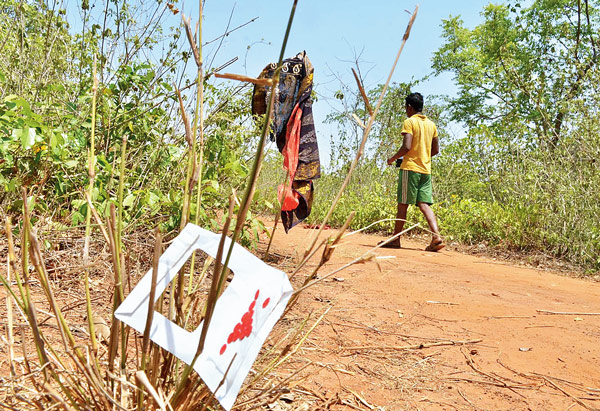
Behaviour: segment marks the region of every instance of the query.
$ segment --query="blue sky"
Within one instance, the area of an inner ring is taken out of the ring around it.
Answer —
[[[330,136],[336,129],[322,123],[325,117],[332,109],[333,94],[339,87],[339,77],[347,84],[355,83],[350,70],[356,53],[361,53],[361,70],[368,73],[365,80],[367,88],[385,82],[398,49],[409,18],[417,3],[405,0],[391,1],[385,0],[357,1],[327,0],[299,0],[285,56],[290,56],[305,49],[315,68],[315,88],[319,95],[319,101],[313,106],[321,151],[322,161],[327,162]],[[257,20],[225,38],[216,55],[213,66],[218,66],[234,57],[239,57],[238,61],[223,71],[256,76],[268,62],[277,60],[283,36],[293,1],[276,0],[268,1],[246,1],[206,0],[204,9],[203,38],[207,41],[222,35],[231,17],[230,28],[236,27],[258,16]],[[392,80],[400,82],[423,77],[431,72],[431,59],[434,53],[441,45],[441,21],[451,16],[460,15],[467,27],[473,27],[481,21],[481,10],[490,1],[478,0],[464,0],[456,3],[443,0],[424,0],[419,5],[419,12],[412,31]],[[425,95],[436,94],[452,94],[456,91],[450,75],[442,75],[423,84],[419,91]],[[194,21],[198,19],[197,2],[185,2],[179,4],[180,9]],[[207,62],[215,52],[218,41],[206,47]]]
[[[417,3],[412,0],[372,0],[368,1],[348,0],[299,0],[286,52],[286,58],[305,49],[315,68],[315,88],[319,98],[313,107],[322,160],[326,165],[328,161],[330,136],[336,133],[335,127],[322,123],[326,115],[336,108],[337,101],[332,97],[342,81],[355,88],[351,71],[355,55],[360,54],[361,68],[367,89],[385,81],[401,42],[408,20]],[[255,21],[232,33],[228,36],[205,47],[205,65],[213,61],[212,67],[217,67],[235,57],[239,60],[222,71],[257,76],[266,64],[277,60],[293,0],[205,0],[203,27],[203,42],[219,37],[226,31],[227,25],[231,29],[258,17]],[[489,0],[465,0],[458,2],[443,0],[423,0],[409,40],[405,47],[392,81],[403,82],[421,78],[430,73],[433,53],[442,45],[441,32],[441,21],[451,16],[460,16],[468,27],[475,27],[481,20],[481,12]],[[425,83],[417,90],[426,96],[433,94],[454,94],[456,89],[450,75],[444,74]],[[196,23],[198,19],[198,1],[183,0],[174,5]],[[79,2],[68,1],[68,18],[74,32],[80,31]],[[178,26],[181,22],[181,14],[173,15],[168,13],[164,26]],[[102,12],[102,4],[91,1],[91,5],[95,15]],[[461,135],[461,128],[454,124],[450,134]],[[195,77],[193,64],[188,64],[189,78]],[[143,10],[146,5],[141,1],[132,3]]]

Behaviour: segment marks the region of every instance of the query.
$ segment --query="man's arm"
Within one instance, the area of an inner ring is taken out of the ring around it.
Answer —
[[[439,152],[439,141],[437,137],[436,137],[432,139],[431,151],[431,155],[432,157],[438,154]]]
[[[409,133],[403,133],[403,143],[401,147],[395,155],[389,158],[388,157],[387,163],[388,165],[392,165],[396,160],[402,157],[409,152],[412,146],[412,143],[413,135]]]

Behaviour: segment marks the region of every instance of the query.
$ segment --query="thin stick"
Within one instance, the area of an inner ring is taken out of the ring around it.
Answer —
[[[164,400],[159,396],[154,387],[153,387],[144,371],[137,371],[135,375],[139,382],[145,387],[156,402],[160,409],[166,411],[166,406]]]
[[[512,392],[524,398],[526,397],[514,390],[514,388],[501,379],[493,375],[491,375],[477,368],[471,356],[466,353],[461,349],[461,352],[467,361],[468,365],[475,371],[481,375],[485,376],[498,383]]]
[[[586,409],[591,411],[598,410],[595,408],[593,408],[589,406],[582,401],[580,399],[569,393],[545,376],[542,376],[543,379],[554,388],[561,392]]]
[[[207,305],[206,315],[204,321],[200,340],[196,354],[198,355],[202,352],[208,329],[217,300],[225,278],[225,272],[222,261],[225,241],[231,223],[235,201],[233,194],[230,198],[230,203],[227,218],[224,226],[215,261],[215,265],[211,287]]]
[[[279,221],[279,217],[281,212],[281,205],[279,206],[280,210],[275,215],[275,219],[267,247],[264,255],[263,260],[267,261],[265,260],[268,258],[270,249],[273,241],[277,226]]]
[[[324,266],[330,259],[337,246],[341,240],[345,232],[349,226],[355,215],[355,211],[352,211],[341,229],[332,241],[330,237],[330,242],[326,242],[324,250],[320,261],[313,271],[305,280],[302,286],[306,286],[311,280],[315,279],[320,268]],[[299,294],[294,294],[288,303],[284,315],[294,306],[297,301]]]
[[[345,389],[356,397],[359,401],[361,403],[365,406],[371,410],[373,410],[376,408],[375,407],[367,402],[364,398],[354,391],[350,389],[347,387],[342,387]]]
[[[370,116],[374,115],[373,114],[373,110],[370,104],[367,96],[363,87],[362,83],[355,70],[352,67],[352,72],[354,76],[361,95],[363,99]],[[364,124],[362,127],[365,128]]]
[[[289,275],[289,279],[291,280],[296,275],[313,256],[314,255],[319,251],[321,247],[325,245],[328,239],[324,239],[317,247],[313,249],[309,255],[305,258],[303,262],[297,266],[295,270]]]
[[[554,315],[572,315],[591,316],[600,316],[600,313],[579,312],[559,312],[543,310],[535,310],[538,312],[543,314]]]
[[[104,238],[105,238],[106,244],[110,242],[106,229],[97,211],[93,205],[90,195],[87,191],[84,194],[86,197],[87,204],[92,213],[93,216],[102,233]],[[53,270],[47,270],[50,272]]]
[[[196,210],[194,222],[198,226],[200,219],[200,210],[202,202],[203,187],[202,184],[204,160],[204,86],[205,77],[203,67],[202,25],[203,15],[203,0],[199,0],[199,7],[198,34],[199,41],[197,67],[197,87],[196,106],[193,125],[193,138],[196,142],[196,134],[199,133],[199,160],[197,166],[197,175],[196,182],[197,186],[196,203]],[[191,285],[193,282],[194,267],[195,267],[196,252],[194,251],[190,265],[188,294],[191,290]],[[193,45],[193,37],[191,42]],[[216,71],[220,71],[219,67]],[[182,275],[181,281],[184,279]],[[181,292],[180,298],[183,296]]]
[[[74,345],[74,340],[55,299],[43,262],[43,258],[41,254],[39,243],[32,230],[30,218],[30,212],[27,200],[27,193],[23,187],[22,193],[24,212],[24,222],[23,229],[28,232],[28,249],[31,259],[31,263],[38,274],[41,286],[55,315],[59,332],[66,352]]]
[[[206,312],[204,319],[200,337],[194,358],[190,364],[185,368],[179,381],[178,386],[173,397],[172,404],[177,404],[179,400],[189,376],[196,362],[203,350],[207,333],[218,297],[218,293],[220,284],[220,277],[226,273],[222,264],[224,245],[231,222],[235,203],[234,195],[231,195],[228,213],[223,229],[216,256],[213,276],[206,305]]]
[[[249,183],[244,194],[244,197],[238,211],[236,225],[231,239],[231,243],[228,252],[224,265],[224,270],[227,270],[228,265],[233,249],[234,245],[245,222],[246,216],[252,201],[257,181],[262,165],[264,154],[264,148],[267,135],[270,129],[270,125],[275,98],[275,90],[277,86],[281,70],[286,47],[295,13],[298,0],[294,0],[283,41],[276,69],[273,76],[273,83],[272,90],[267,107],[267,113],[264,122],[253,165],[252,170],[248,178]]]
[[[427,303],[432,304],[450,305],[459,305],[459,303],[449,302],[440,301],[428,300]]]
[[[43,366],[50,362],[45,347],[45,343],[38,326],[37,315],[35,306],[32,302],[29,284],[29,218],[27,202],[27,193],[25,188],[22,188],[23,206],[23,227],[21,235],[21,247],[23,251],[21,259],[21,266],[23,278],[23,285],[25,296],[23,300],[23,304],[26,309],[27,318],[32,331],[34,342],[39,360],[46,377],[48,370]],[[22,341],[23,354],[26,361],[26,348],[25,339],[23,336]],[[28,368],[28,372],[31,373],[28,362],[25,362]],[[21,328],[22,335],[24,335],[23,328]],[[37,384],[34,381],[34,386]]]
[[[357,346],[345,347],[342,349],[348,351],[357,350],[386,350],[399,351],[406,350],[421,349],[442,346],[466,345],[479,343],[483,341],[482,339],[474,339],[476,340],[454,341],[445,341],[429,343],[424,343],[411,345],[401,346]]]
[[[151,280],[151,287],[149,296],[148,311],[143,335],[142,356],[142,370],[145,370],[146,365],[145,360],[149,343],[149,336],[153,318],[155,301],[156,291],[156,283],[158,272],[159,261],[162,249],[162,237],[158,226],[155,231],[155,242],[153,260],[153,264]]]
[[[92,98],[92,118],[90,140],[90,144],[88,156],[88,171],[89,181],[88,190],[86,195],[91,205],[91,196],[93,191],[95,180],[95,133],[96,111],[96,102],[98,85],[98,81],[96,73],[97,63],[96,56],[94,56]],[[89,268],[84,268],[84,285],[86,301],[86,307],[92,352],[96,353],[98,349],[98,345],[95,334],[95,329],[92,312],[89,282]],[[86,224],[84,245],[83,252],[83,260],[84,266],[89,267],[89,251],[91,228],[91,219],[92,213],[89,204],[86,211]]]
[[[7,293],[6,297],[7,319],[7,329],[8,351],[8,356],[11,376],[15,378],[16,374],[14,366],[14,352],[13,348],[14,346],[13,323],[13,306],[11,298],[11,293]],[[8,260],[6,266],[6,275],[7,283],[10,284],[11,280],[11,268],[14,268],[13,254],[10,251],[7,257]],[[12,242],[12,236],[8,235],[11,233],[11,226],[10,217],[7,216],[5,222],[5,228],[9,242]],[[9,249],[12,248],[12,244],[10,244]]]
[[[273,79],[260,79],[249,77],[248,76],[229,73],[214,73],[214,77],[246,82],[262,86],[267,86],[271,87],[273,84]]]
[[[360,146],[355,158],[352,163],[344,181],[338,192],[315,237],[304,253],[305,259],[317,242],[320,235],[324,227],[331,216],[335,207],[339,201],[364,151],[367,139],[375,119],[378,113],[384,97],[405,44],[409,37],[409,35],[416,17],[419,7],[417,6],[410,19],[408,24],[399,50],[391,70],[377,102],[376,108],[371,116],[364,131]]]
[[[248,177],[248,185],[245,192],[243,200],[239,208],[236,225],[231,239],[231,243],[222,270],[221,276],[226,276],[228,264],[236,241],[243,225],[254,194],[257,179],[261,168],[266,137],[270,128],[270,119],[272,115],[272,109],[274,105],[275,93],[272,92],[267,109],[267,114],[258,145],[255,158],[252,169]],[[281,69],[281,65],[285,51],[295,13],[298,0],[294,0],[283,41],[278,62],[277,68],[274,75],[273,87],[277,86],[277,81]],[[186,367],[180,379],[179,384],[172,399],[171,403],[177,403],[193,367],[195,362],[201,353],[203,348],[203,341],[201,337],[194,361]],[[205,318],[203,326],[207,328],[210,322],[208,318]],[[216,264],[222,262],[218,258]]]
[[[363,129],[367,128],[366,127],[363,121],[354,113],[352,113],[351,116],[358,125]]]

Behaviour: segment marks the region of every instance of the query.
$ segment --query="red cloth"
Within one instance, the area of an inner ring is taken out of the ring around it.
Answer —
[[[284,159],[283,163],[284,169],[288,170],[289,174],[289,183],[286,185],[280,185],[278,189],[278,197],[280,201],[283,197],[282,211],[290,211],[295,210],[299,203],[299,194],[293,191],[292,185],[298,164],[300,136],[302,114],[302,110],[297,103],[293,110],[287,125],[286,134],[286,143],[282,151]]]

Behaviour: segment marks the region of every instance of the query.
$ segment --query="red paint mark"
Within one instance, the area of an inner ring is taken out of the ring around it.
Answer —
[[[240,322],[236,324],[233,331],[229,335],[227,339],[227,343],[222,346],[220,351],[220,355],[222,355],[226,352],[227,345],[239,340],[242,340],[248,337],[251,333],[253,329],[252,325],[253,321],[254,311],[255,306],[260,293],[258,289],[255,294],[255,298],[250,304],[247,312],[243,314]],[[264,309],[270,300],[268,297],[263,304]]]

